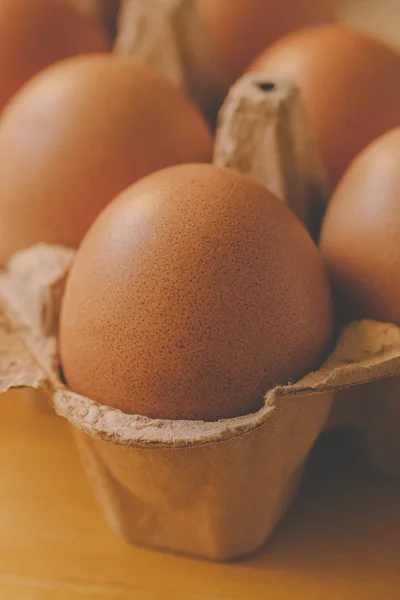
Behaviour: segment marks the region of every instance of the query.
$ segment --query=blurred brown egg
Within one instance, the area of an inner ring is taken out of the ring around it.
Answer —
[[[79,54],[95,52],[107,52],[110,45],[106,36],[93,20],[82,15],[72,6],[61,0],[0,0],[0,111],[17,90],[28,80],[46,67],[60,60]]]
[[[107,55],[94,55],[67,60],[49,68],[35,78],[17,94],[0,118],[0,261],[3,265],[15,251],[40,242],[53,243],[76,247],[97,215],[113,198],[134,181],[155,170],[178,163],[210,160],[212,151],[211,134],[203,118],[196,107],[160,75],[149,68]]]
[[[201,15],[211,35],[211,39],[226,75],[229,83],[233,83],[243,72],[253,59],[267,46],[284,35],[304,26],[330,22],[334,19],[333,0],[196,0]]]
[[[366,34],[343,27],[330,26],[307,29],[292,34],[280,40],[265,51],[252,66],[252,70],[264,73],[270,77],[290,80],[299,86],[318,139],[322,156],[332,188],[336,185],[353,158],[368,144],[382,134],[400,124],[400,55],[390,47]]]
[[[209,165],[192,164],[168,168],[151,175],[132,186],[103,211],[90,230],[78,250],[66,287],[60,324],[60,352],[66,381],[73,391],[124,411],[156,418],[214,420],[242,415],[259,409],[265,392],[277,383],[287,384],[314,368],[323,359],[332,331],[332,314],[329,284],[320,253],[303,227],[287,207],[259,183],[232,170]]]
[[[103,27],[112,39],[115,35],[118,15],[118,13],[122,0],[61,0],[70,4],[71,4],[85,15],[93,19]]]
[[[336,302],[341,320],[346,321],[367,318],[400,324],[400,127],[381,137],[364,150],[354,161],[337,188],[328,207],[323,224],[320,243],[331,275]]]

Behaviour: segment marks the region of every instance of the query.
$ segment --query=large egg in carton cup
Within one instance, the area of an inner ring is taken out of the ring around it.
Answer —
[[[229,560],[249,554],[264,545],[296,496],[306,460],[318,436],[328,426],[352,423],[365,438],[371,462],[385,470],[400,462],[394,418],[397,374],[400,368],[399,329],[393,325],[370,321],[354,322],[340,332],[335,346],[328,284],[318,252],[306,228],[314,235],[325,204],[324,180],[310,129],[296,89],[286,84],[248,75],[233,87],[221,112],[215,146],[214,165],[173,167],[139,182],[108,208],[110,218],[100,216],[77,251],[57,246],[40,245],[14,255],[0,277],[1,329],[1,391],[16,387],[33,387],[45,391],[56,413],[70,422],[89,480],[111,526],[130,542],[213,560]],[[190,180],[197,204],[171,193]],[[302,289],[306,302],[287,308],[294,289]],[[97,299],[84,294],[94,287],[110,292]],[[94,260],[81,270],[87,281],[79,275],[80,254]],[[123,235],[115,235],[117,223],[130,221],[133,227],[126,226]],[[311,261],[316,271],[290,268]],[[106,274],[125,275],[108,286]],[[165,181],[170,172],[178,173],[177,183]],[[119,308],[128,306],[129,319],[120,317]],[[105,265],[112,249],[111,272]],[[366,402],[377,409],[363,413]],[[381,406],[379,427],[374,417]],[[94,394],[81,393],[90,385]],[[259,276],[268,265],[264,280]],[[135,339],[134,327],[142,334]]]

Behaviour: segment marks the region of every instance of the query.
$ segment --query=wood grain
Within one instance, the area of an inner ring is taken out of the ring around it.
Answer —
[[[65,423],[45,410],[35,410],[30,400],[19,392],[2,395],[0,407],[0,600],[76,600],[83,598],[94,600],[107,598],[145,600],[264,600],[267,596],[277,600],[289,598],[300,600],[374,600],[379,597],[395,600],[400,581],[399,557],[400,551],[400,483],[375,479],[336,458],[332,461],[326,457],[317,470],[319,476],[310,478],[296,505],[267,548],[259,554],[240,563],[223,565],[208,563],[129,546],[107,528],[91,494]]]

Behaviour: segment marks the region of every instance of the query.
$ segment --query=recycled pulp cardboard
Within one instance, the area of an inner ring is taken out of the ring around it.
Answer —
[[[110,523],[117,531],[132,542],[216,560],[228,560],[250,553],[265,543],[295,495],[309,451],[328,420],[334,399],[353,390],[348,399],[349,404],[358,401],[358,390],[365,388],[365,384],[400,372],[400,330],[392,325],[365,321],[352,324],[342,332],[335,350],[320,370],[289,386],[275,388],[266,394],[263,406],[257,413],[217,422],[152,420],[142,416],[128,415],[72,393],[62,382],[59,372],[56,325],[63,285],[73,254],[70,250],[58,247],[39,246],[17,254],[0,277],[1,333],[0,385],[2,392],[12,387],[28,386],[44,390],[49,396],[56,412],[68,420],[74,432],[88,476]],[[400,445],[396,438],[380,434],[397,428],[392,414],[399,410],[392,394],[398,387],[398,378],[375,382],[372,387],[393,412],[381,411],[379,429],[375,428],[377,410],[362,413],[363,400],[359,400],[360,410],[353,422],[367,438],[371,459],[381,465],[399,463]],[[27,286],[21,297],[22,273]]]

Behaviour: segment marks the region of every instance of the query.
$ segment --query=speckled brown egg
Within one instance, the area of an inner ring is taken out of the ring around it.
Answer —
[[[80,13],[73,5],[61,0],[0,0],[0,111],[19,88],[33,76],[48,66],[58,61],[75,55],[94,52],[107,52],[110,48],[110,43],[106,36],[92,19]]]
[[[0,263],[4,264],[15,251],[41,242],[54,243],[76,248],[98,213],[124,189],[142,176],[169,165],[194,161],[210,161],[212,152],[212,139],[208,126],[197,108],[159,74],[147,67],[108,55],[93,55],[68,60],[49,68],[32,80],[14,98],[0,119]]]
[[[297,379],[321,362],[332,334],[332,315],[329,284],[320,254],[306,231],[290,210],[262,185],[239,173],[210,165],[193,164],[173,167],[153,174],[130,187],[99,216],[80,246],[67,283],[60,324],[60,344],[61,360],[67,383],[73,391],[124,411],[155,418],[216,420],[245,414],[260,408],[264,392],[276,384],[286,384]]]
[[[269,47],[256,61],[251,68],[270,77],[290,80],[299,87],[317,137],[323,160],[332,189],[336,186],[350,163],[362,149],[382,134],[400,125],[400,54],[391,47],[367,34],[342,26],[324,26],[305,29],[288,35]]]
[[[369,146],[355,159],[334,193],[325,216],[321,233],[321,247],[326,258],[332,280],[335,297],[341,320],[346,321],[364,318],[368,318],[400,324],[400,127],[381,137]]]

